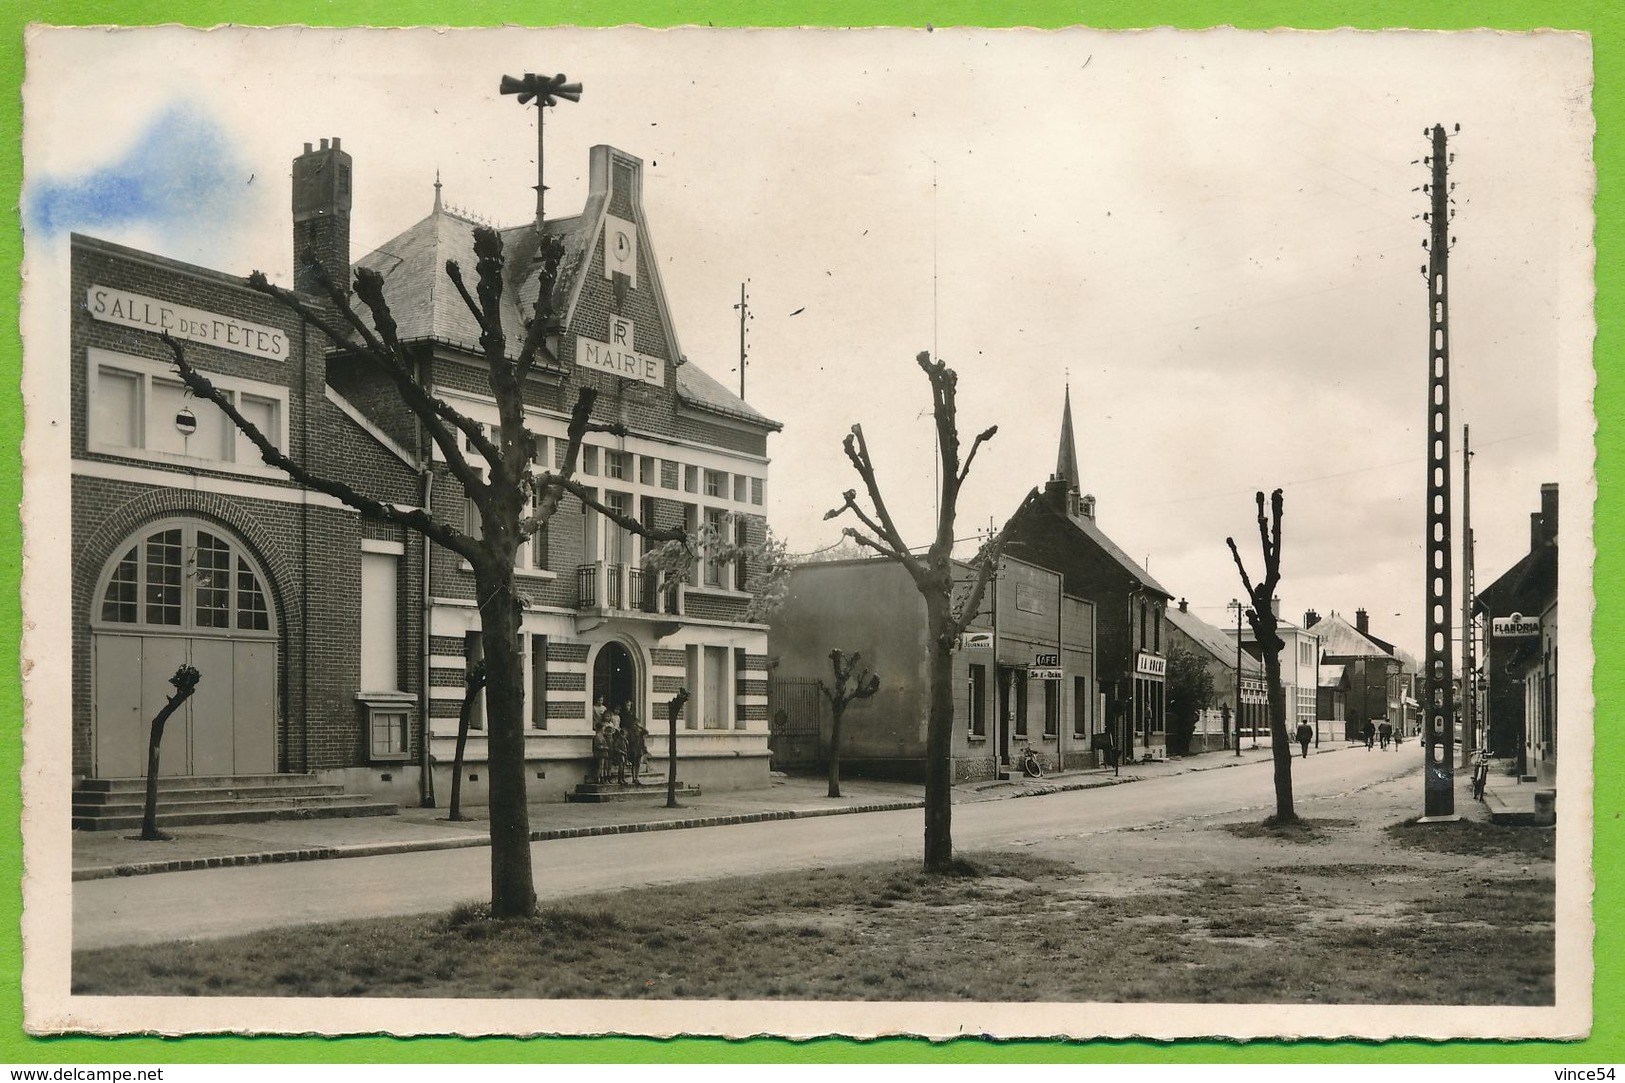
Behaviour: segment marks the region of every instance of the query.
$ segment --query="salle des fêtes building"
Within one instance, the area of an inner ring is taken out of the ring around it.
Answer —
[[[162,772],[176,776],[240,776],[306,772],[406,804],[444,795],[466,668],[479,650],[472,574],[456,557],[395,526],[372,522],[266,466],[215,406],[186,396],[159,333],[181,339],[191,360],[292,457],[367,494],[465,525],[465,496],[392,388],[239,278],[78,235],[72,239],[73,769],[76,779],[129,777],[144,772],[148,726],[179,663],[195,664],[203,681],[164,739]],[[684,358],[663,290],[641,199],[641,160],[604,145],[591,149],[589,196],[579,215],[502,230],[508,265],[503,324],[514,345],[535,306],[534,255],[545,233],[564,241],[556,363],[533,371],[524,395],[542,466],[561,461],[569,409],[582,385],[598,389],[597,416],[625,424],[627,436],[589,436],[577,478],[607,504],[660,526],[708,527],[737,543],[764,537],[769,435],[780,428]],[[556,800],[585,778],[591,761],[591,702],[626,704],[651,728],[650,754],[665,756],[664,707],[681,686],[692,691],[677,737],[683,781],[722,787],[767,785],[766,628],[745,619],[759,570],[745,561],[701,560],[680,580],[643,569],[643,542],[570,497],[520,557],[531,795]],[[292,166],[296,290],[314,289],[313,258],[343,283],[355,265],[376,269],[424,384],[476,421],[497,423],[474,322],[443,273],[448,258],[473,271],[472,220],[443,208],[437,182],[429,215],[353,262],[349,247],[353,164],[337,138],[305,149]],[[483,801],[483,721],[477,710],[463,793],[471,804]]]

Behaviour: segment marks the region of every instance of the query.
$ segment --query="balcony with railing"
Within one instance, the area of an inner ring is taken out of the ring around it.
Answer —
[[[662,574],[634,565],[601,561],[577,566],[577,608],[584,610],[616,610],[650,613],[681,613],[680,582],[663,582]]]

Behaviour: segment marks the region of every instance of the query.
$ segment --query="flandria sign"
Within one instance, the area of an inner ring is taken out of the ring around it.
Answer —
[[[1491,624],[1492,637],[1499,638],[1531,637],[1540,635],[1540,622],[1538,617],[1527,617],[1519,613],[1515,613],[1509,616],[1493,618]]]

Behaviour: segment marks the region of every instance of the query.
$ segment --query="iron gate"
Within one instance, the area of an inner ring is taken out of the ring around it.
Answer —
[[[805,678],[773,677],[769,683],[769,703],[771,766],[773,770],[817,767],[823,762],[821,720],[823,699],[817,679]]]

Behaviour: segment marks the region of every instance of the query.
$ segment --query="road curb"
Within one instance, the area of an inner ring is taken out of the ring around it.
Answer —
[[[456,838],[364,844],[350,846],[306,847],[238,854],[76,868],[72,872],[72,882],[230,867],[378,856],[490,846],[489,834]],[[917,809],[924,807],[923,799],[904,799],[822,809],[797,809],[714,815],[684,819],[532,830],[530,837],[533,843],[577,838],[734,825],[773,821]]]

